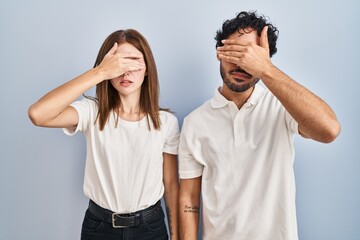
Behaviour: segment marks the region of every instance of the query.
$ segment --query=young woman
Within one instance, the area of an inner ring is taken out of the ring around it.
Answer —
[[[177,155],[179,131],[178,121],[175,116],[169,112],[159,108],[159,87],[156,66],[149,44],[143,36],[134,29],[116,31],[107,37],[99,51],[94,67],[81,75],[49,92],[29,108],[29,117],[36,126],[62,128],[66,134],[72,135],[79,131],[83,132],[86,138],[87,150],[84,184],[84,194],[91,199],[82,226],[81,239],[168,239],[168,236],[160,200],[164,194],[171,239],[177,239],[178,231],[177,223],[178,187]],[[86,97],[79,101],[75,100],[89,89],[96,85],[96,97]]]

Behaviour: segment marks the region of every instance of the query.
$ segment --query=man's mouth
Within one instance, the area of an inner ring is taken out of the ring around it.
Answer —
[[[230,73],[237,82],[239,82],[239,83],[244,81],[244,80],[252,78],[252,75],[248,73],[242,69],[235,69],[231,71],[230,72]]]
[[[252,76],[252,75],[248,73],[244,70],[240,68],[236,68],[238,69],[231,70],[230,73],[234,78],[240,79],[247,78],[251,78]]]

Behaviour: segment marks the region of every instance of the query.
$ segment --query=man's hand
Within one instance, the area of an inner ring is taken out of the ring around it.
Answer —
[[[247,72],[255,77],[261,78],[264,72],[273,66],[270,59],[269,49],[268,38],[267,34],[268,26],[265,26],[262,31],[258,44],[250,41],[244,40],[240,38],[236,40],[232,40],[228,39],[222,40],[223,46],[217,48],[217,52],[219,59],[235,64],[240,67]]]

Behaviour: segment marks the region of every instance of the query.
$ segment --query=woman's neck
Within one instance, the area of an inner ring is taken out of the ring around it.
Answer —
[[[145,114],[144,114],[140,108],[140,98],[129,95],[130,96],[120,96],[121,101],[121,105],[118,110],[118,115],[123,119],[129,121],[138,121],[143,118]]]

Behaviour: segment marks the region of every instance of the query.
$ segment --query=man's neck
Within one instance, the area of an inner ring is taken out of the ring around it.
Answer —
[[[223,85],[219,90],[220,94],[222,94],[227,100],[232,101],[235,103],[239,110],[242,107],[249,98],[251,95],[255,87],[255,86],[243,92],[235,92],[229,89],[226,85],[227,84],[223,84]]]

